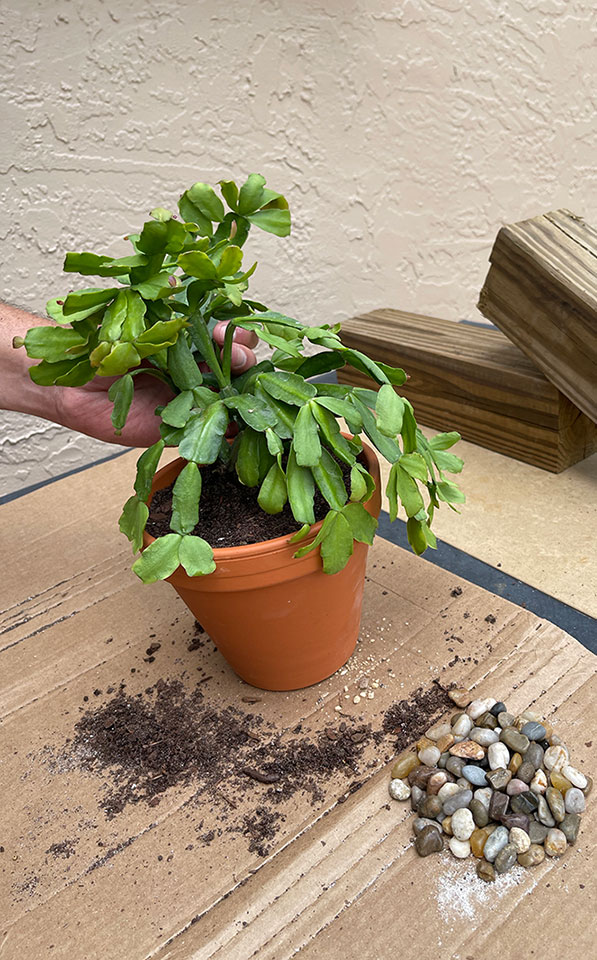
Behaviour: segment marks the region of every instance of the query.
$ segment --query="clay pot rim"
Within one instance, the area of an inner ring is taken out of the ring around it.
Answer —
[[[212,547],[215,562],[241,560],[259,556],[288,550],[289,545],[297,550],[309,544],[314,540],[323,524],[323,520],[319,520],[311,529],[308,535],[295,544],[290,544],[290,540],[298,531],[264,541],[229,547]],[[362,440],[362,451],[367,462],[366,467],[369,473],[371,465],[377,463],[377,457],[372,447]],[[184,458],[178,457],[159,470],[156,477],[162,470],[166,471],[179,463],[185,463]],[[145,530],[143,534],[145,548],[155,541],[154,537]],[[155,491],[164,487],[154,488],[152,483],[152,490],[147,504],[149,508]],[[375,496],[375,489],[369,499],[363,504],[370,502]],[[342,432],[342,435],[349,439],[353,435]]]

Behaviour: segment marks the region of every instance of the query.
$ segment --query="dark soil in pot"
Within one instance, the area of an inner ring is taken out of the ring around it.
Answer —
[[[288,502],[280,514],[270,515],[263,512],[257,501],[259,487],[249,488],[239,482],[235,472],[222,463],[202,467],[202,486],[198,523],[193,532],[203,538],[215,548],[238,546],[262,542],[296,532],[302,526],[295,521]],[[172,484],[155,493],[151,502],[146,531],[155,538],[169,533],[172,508]],[[330,507],[316,487],[314,502],[315,521],[323,520]],[[350,467],[340,463],[348,490]]]

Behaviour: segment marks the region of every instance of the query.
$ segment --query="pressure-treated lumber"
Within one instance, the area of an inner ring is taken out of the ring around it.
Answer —
[[[560,392],[543,375],[500,331],[487,327],[457,323],[387,308],[352,318],[343,324],[341,336],[345,345],[365,351],[375,359],[406,369],[410,380],[397,390],[413,403],[417,419],[423,424],[443,430],[458,430],[466,440],[554,472],[559,472],[597,450],[597,427]],[[338,370],[339,382],[371,387],[371,380],[349,367]]]
[[[538,366],[550,381],[593,421],[597,423],[597,232],[580,218],[566,210],[558,210],[538,217],[503,227],[498,234],[490,258],[491,266],[480,295],[479,310],[489,319]]]

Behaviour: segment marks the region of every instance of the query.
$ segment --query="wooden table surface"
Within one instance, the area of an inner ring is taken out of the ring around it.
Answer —
[[[108,820],[101,803],[111,782],[110,770],[97,774],[67,760],[75,724],[87,709],[99,710],[111,697],[105,691],[126,677],[128,695],[140,694],[161,677],[195,688],[198,667],[212,678],[202,685],[205,705],[260,713],[281,745],[291,742],[297,723],[311,739],[342,719],[380,732],[387,709],[421,689],[465,683],[481,695],[498,695],[515,712],[530,706],[551,719],[570,748],[574,764],[589,773],[595,770],[595,657],[559,628],[378,538],[370,553],[360,642],[345,671],[314,687],[293,693],[259,692],[260,702],[251,706],[241,699],[254,691],[234,675],[209,643],[190,653],[187,648],[194,620],[167,583],[144,588],[131,573],[128,545],[117,533],[116,519],[131,482],[130,458],[124,457],[67,478],[0,508],[5,543],[0,622],[0,782],[2,818],[0,837],[0,958],[180,959],[185,958],[317,958],[455,957],[462,958],[540,956],[559,959],[569,951],[590,956],[593,949],[592,919],[596,908],[595,831],[590,798],[579,839],[563,858],[505,878],[489,889],[470,876],[471,866],[442,855],[419,860],[412,847],[409,805],[389,802],[387,786],[395,736],[367,739],[358,763],[359,790],[349,793],[350,780],[340,770],[322,780],[320,802],[299,789],[278,807],[280,820],[266,857],[250,850],[247,838],[233,828],[263,802],[267,787],[230,770],[219,795],[192,782],[167,790],[156,808],[139,801]],[[363,676],[379,682],[372,698],[353,703]],[[163,644],[153,663],[146,663],[146,648],[153,634]],[[72,848],[68,857],[48,854],[67,840]],[[212,842],[197,840],[213,827]]]

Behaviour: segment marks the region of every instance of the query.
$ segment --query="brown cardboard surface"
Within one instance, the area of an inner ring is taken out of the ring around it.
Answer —
[[[250,851],[247,838],[231,830],[262,803],[267,787],[231,769],[218,792],[198,791],[195,784],[169,788],[156,808],[139,801],[109,821],[100,805],[111,780],[70,763],[67,743],[82,712],[110,700],[105,688],[125,680],[133,696],[164,676],[194,688],[200,666],[212,678],[201,686],[207,704],[231,704],[274,725],[281,745],[292,741],[297,723],[311,736],[347,716],[380,730],[385,710],[420,687],[463,682],[482,694],[499,694],[514,711],[532,705],[549,717],[570,747],[574,764],[587,772],[595,771],[595,658],[560,629],[379,539],[370,554],[360,643],[345,671],[314,687],[290,694],[258,692],[260,703],[248,706],[241,698],[255,692],[234,675],[209,644],[191,652],[186,649],[194,630],[192,618],[167,584],[143,587],[128,570],[131,558],[116,530],[116,519],[131,482],[132,454],[41,489],[0,509],[7,563],[0,605],[0,771],[2,822],[0,837],[0,960],[22,958],[158,958],[164,960],[260,957],[386,958],[398,950],[404,957],[515,958],[522,953],[561,958],[574,940],[574,950],[590,954],[597,885],[590,857],[596,838],[590,800],[578,842],[564,857],[478,893],[478,881],[458,901],[453,883],[471,867],[443,856],[420,860],[412,850],[409,805],[389,802],[387,787],[393,737],[367,743],[355,771],[333,773],[321,786],[325,797],[318,804],[300,790],[277,808],[284,816],[266,857]],[[373,699],[352,703],[362,675],[381,681]],[[153,663],[143,661],[151,633],[163,644]],[[69,840],[70,856],[51,856],[51,846]],[[350,794],[354,780],[363,786]]]

